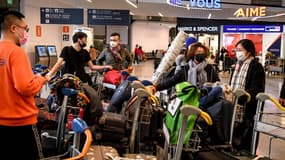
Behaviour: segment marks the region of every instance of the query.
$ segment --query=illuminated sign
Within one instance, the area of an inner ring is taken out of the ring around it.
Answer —
[[[204,26],[192,25],[190,26],[178,26],[177,29],[179,31],[184,31],[194,33],[219,33],[220,31],[220,27],[218,26]]]
[[[173,6],[180,7],[188,8],[190,7],[192,9],[221,9],[221,4],[220,0],[167,0],[167,2],[168,4]]]
[[[276,33],[283,32],[283,25],[279,24],[281,25],[227,25],[223,26],[223,32],[237,32],[242,33],[246,32],[263,33]]]
[[[261,17],[266,16],[266,7],[258,7],[254,8],[239,8],[234,14],[234,16],[238,17],[236,18],[243,17]]]

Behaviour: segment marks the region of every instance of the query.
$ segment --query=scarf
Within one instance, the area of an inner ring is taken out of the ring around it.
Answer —
[[[188,63],[189,65],[188,76],[187,81],[191,83],[193,85],[202,87],[201,86],[206,82],[207,82],[207,72],[204,70],[205,68],[208,64],[206,61],[204,61],[198,64],[194,64],[196,63],[192,60],[191,59]],[[196,83],[199,82],[199,85]]]
[[[249,58],[244,61],[245,62],[238,61],[236,64],[232,79],[230,83],[230,85],[232,89],[233,90],[237,88],[244,89],[245,89],[245,82],[249,66],[249,65],[254,58],[252,57]]]
[[[122,61],[122,58],[120,54],[120,50],[121,50],[120,46],[117,48],[111,48],[112,55],[114,56],[115,60],[119,62]]]

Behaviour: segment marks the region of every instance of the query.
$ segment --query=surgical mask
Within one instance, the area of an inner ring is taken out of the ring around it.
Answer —
[[[20,45],[25,45],[28,39],[28,35],[27,32],[24,32],[24,35],[21,39],[20,37],[19,43],[20,41]]]
[[[237,60],[242,61],[244,61],[246,58],[245,53],[242,51],[236,51],[236,54]]]
[[[199,54],[195,55],[195,60],[199,63],[200,63],[205,60],[206,56],[206,54],[202,53],[204,54]]]
[[[18,46],[25,45],[27,41],[28,37],[28,33],[26,32],[23,33],[23,36],[20,36],[22,35],[18,32],[17,32],[19,40],[18,45],[17,43]]]
[[[118,46],[118,42],[112,41],[110,41],[110,47],[113,48],[117,47]]]

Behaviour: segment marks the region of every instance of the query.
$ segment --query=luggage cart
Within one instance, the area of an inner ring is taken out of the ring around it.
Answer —
[[[131,85],[134,90],[134,96],[130,99],[129,103],[123,111],[126,116],[127,120],[132,123],[132,126],[130,138],[130,153],[140,152],[140,141],[141,125],[150,125],[151,121],[152,112],[154,108],[158,106],[158,101],[155,96],[153,96],[150,92],[145,89],[144,85],[139,82],[133,82]],[[145,99],[147,102],[144,107],[143,105],[142,107],[142,103]],[[149,99],[152,99],[155,103],[156,104],[152,104],[151,100]],[[130,114],[132,113],[133,115]]]
[[[177,160],[181,159],[182,149],[187,151],[196,152],[200,149],[199,148],[200,139],[198,136],[198,132],[202,132],[202,130],[200,129],[193,130],[192,133],[190,140],[190,146],[192,146],[192,148],[183,148],[183,141],[186,129],[187,122],[188,118],[188,116],[192,115],[196,115],[201,117],[202,118],[210,125],[212,125],[212,120],[210,116],[205,112],[194,106],[188,105],[183,105],[180,109],[180,110],[182,114],[182,124],[179,133],[179,137],[176,145],[171,144],[170,141],[170,136],[167,128],[165,124],[163,124],[163,131],[165,135],[165,139],[164,152],[165,153],[164,158],[166,160]]]
[[[73,131],[68,133],[73,135],[73,141],[72,145],[68,148],[68,151],[62,154],[63,145],[66,140],[65,137],[65,133],[66,135],[65,129],[66,125],[65,120],[67,108],[79,109],[79,107],[75,107],[69,106],[67,104],[68,97],[72,96],[73,95],[77,95],[81,97],[87,102],[89,102],[89,99],[82,93],[77,90],[69,88],[62,88],[61,91],[64,96],[58,121],[58,126],[57,130],[56,137],[51,136],[46,133],[42,134],[42,136],[51,139],[55,140],[55,145],[58,151],[59,155],[54,156],[45,158],[45,160],[55,159],[59,159],[66,156],[71,155],[66,159],[71,160],[75,160],[84,158],[84,157],[87,153],[90,147],[92,140],[92,136],[91,132],[88,128],[87,124],[80,118],[80,112],[78,112],[77,118],[72,119],[72,129]],[[79,151],[80,145],[80,133],[84,133],[86,137],[84,146],[81,152]]]
[[[285,140],[285,125],[279,122],[273,121],[277,119],[280,121],[285,118],[285,108],[273,98],[267,94],[265,93],[259,93],[256,97],[258,101],[258,103],[255,118],[253,134],[251,150],[251,154],[254,155],[256,154],[256,148],[258,139],[258,134],[261,133],[265,134],[269,136],[270,136],[270,141],[268,151],[269,149],[269,153],[268,155],[270,160],[271,152],[271,148],[272,140],[277,138],[280,139]],[[267,101],[271,102],[277,107],[278,111],[274,112],[271,112],[265,111],[265,102],[268,102]]]
[[[230,91],[232,95],[229,99],[226,100],[230,101],[233,105],[233,111],[230,128],[230,135],[229,139],[225,144],[221,145],[214,145],[208,146],[213,149],[224,148],[228,148],[232,150],[233,150],[233,146],[232,145],[234,129],[236,125],[242,122],[243,122],[243,117],[245,110],[246,103],[248,103],[251,99],[251,97],[249,93],[242,89],[235,89],[234,91]],[[223,84],[219,83],[214,84],[212,83],[205,83],[204,85],[205,87],[220,86],[222,87]],[[243,103],[245,104],[238,104],[239,98],[243,96],[246,96],[246,101]]]

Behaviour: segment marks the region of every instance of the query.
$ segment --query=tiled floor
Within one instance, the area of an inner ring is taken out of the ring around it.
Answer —
[[[152,60],[148,60],[148,61],[135,65],[133,75],[134,75],[138,76],[141,80],[147,79],[145,80],[151,80],[154,72],[153,62]],[[266,77],[266,88],[265,93],[267,93],[273,97],[278,98],[283,79],[282,80],[282,76],[275,75],[271,75]],[[285,146],[285,141],[278,139],[274,139],[272,142],[271,154],[271,158],[275,160],[281,160],[285,159],[285,154],[284,150]],[[261,134],[257,151],[258,154],[268,156],[269,150],[268,152],[269,146],[269,137],[263,134]],[[272,104],[266,104],[265,106],[267,111],[274,112],[282,112],[275,108]],[[227,73],[221,73],[220,78],[221,76],[222,82],[226,83],[230,80],[228,80],[229,74]],[[279,122],[279,124],[281,124],[285,125],[285,118],[279,118],[281,117],[277,118],[274,118],[274,120]]]

